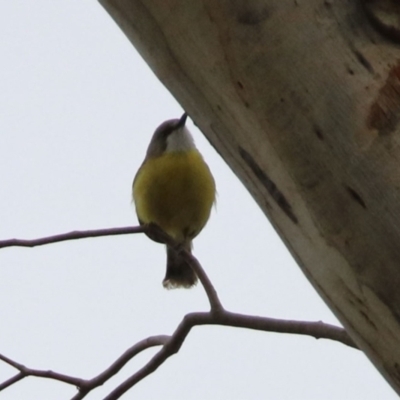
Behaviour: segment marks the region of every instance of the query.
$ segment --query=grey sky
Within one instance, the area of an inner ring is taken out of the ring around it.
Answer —
[[[0,200],[0,238],[33,238],[76,230],[113,227],[137,224],[130,197],[132,179],[144,156],[147,145],[156,126],[165,119],[179,117],[183,111],[154,76],[119,29],[97,2],[77,0],[0,1],[0,130],[1,195]],[[208,309],[203,289],[166,291],[161,286],[165,265],[164,248],[139,235],[122,237],[88,239],[30,249],[13,248],[0,250],[0,353],[33,368],[52,369],[63,373],[89,378],[100,372],[130,346],[147,336],[171,333],[186,312]],[[200,327],[193,330],[178,355],[171,358],[156,372],[125,395],[124,399],[396,399],[396,395],[362,353],[332,342],[296,336],[260,333],[230,328]],[[249,194],[190,121],[197,144],[214,174],[218,189],[218,203],[208,225],[194,243],[194,250],[215,285],[224,305],[232,311],[282,318],[337,322],[307,281]],[[74,387],[41,379],[29,378],[0,393],[0,400],[23,399],[60,400],[72,398]],[[91,394],[87,399],[101,399],[117,384],[147,361],[156,350],[145,352],[133,361],[111,382]],[[0,362],[0,381],[13,375],[15,371]]]

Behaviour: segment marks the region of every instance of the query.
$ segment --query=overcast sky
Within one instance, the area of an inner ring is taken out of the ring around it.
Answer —
[[[183,110],[156,78],[109,16],[96,1],[74,0],[2,0],[0,4],[0,163],[1,167],[0,238],[35,238],[76,230],[118,227],[138,224],[130,199],[132,179],[143,158],[152,133],[163,120],[180,116]],[[208,310],[208,303],[201,286],[188,290],[165,291],[161,284],[165,269],[165,249],[140,234],[66,242],[32,249],[10,248],[0,250],[0,353],[32,368],[51,369],[67,374],[89,378],[101,372],[129,347],[146,336],[172,333],[186,312]],[[298,336],[266,333],[219,327],[198,327],[191,332],[180,352],[125,395],[124,399],[350,399],[397,399],[396,395],[362,353],[337,343]],[[211,278],[225,307],[232,311],[273,317],[338,323],[307,281],[270,225],[246,190],[190,121],[195,140],[214,174],[218,190],[218,203],[207,226],[194,243],[194,251]],[[43,379],[29,378],[0,393],[0,400],[69,400],[76,391],[74,387]],[[93,392],[87,399],[101,399],[120,382],[142,366],[157,350],[148,350],[136,358],[111,382]],[[0,380],[4,381],[16,372],[0,362]]]

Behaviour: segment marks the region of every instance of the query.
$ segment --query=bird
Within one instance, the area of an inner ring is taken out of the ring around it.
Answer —
[[[193,138],[186,126],[187,115],[186,111],[181,118],[167,120],[157,127],[152,137],[144,160],[134,178],[132,189],[132,198],[140,225],[155,225],[173,238],[176,243],[189,252],[192,250],[192,241],[202,230],[208,221],[211,211],[216,199],[216,186],[214,178],[208,166],[196,146]],[[189,288],[195,285],[198,279],[196,274],[186,260],[173,248],[167,245],[167,261],[166,274],[163,280],[163,286],[168,289],[183,288]],[[152,240],[159,241],[153,237],[148,235]]]

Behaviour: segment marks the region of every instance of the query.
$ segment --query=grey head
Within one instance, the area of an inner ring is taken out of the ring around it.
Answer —
[[[184,113],[180,119],[173,119],[165,121],[156,129],[147,150],[146,159],[160,156],[161,155],[166,152],[172,152],[187,151],[195,148],[194,140],[188,129],[185,126],[188,114]]]

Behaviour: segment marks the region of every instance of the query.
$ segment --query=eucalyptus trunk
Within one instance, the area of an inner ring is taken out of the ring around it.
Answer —
[[[250,192],[276,229],[304,273],[356,342],[399,394],[400,392],[400,218],[400,48],[395,42],[399,40],[400,8],[396,0],[334,0],[100,0],[160,80],[177,99]]]

